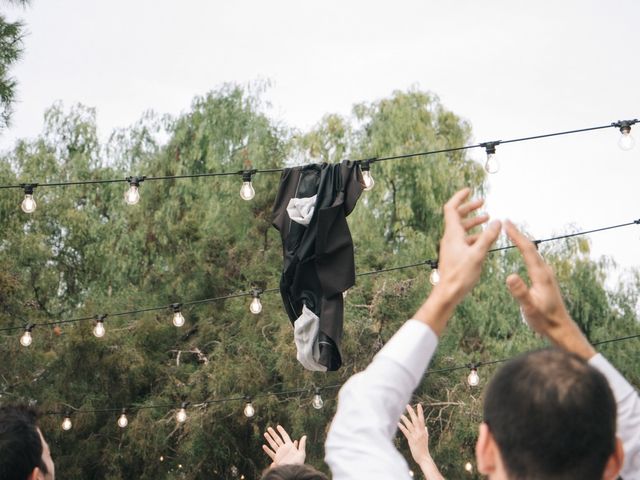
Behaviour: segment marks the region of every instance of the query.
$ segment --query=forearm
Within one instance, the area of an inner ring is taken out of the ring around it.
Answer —
[[[433,459],[429,455],[429,458],[424,460],[419,463],[419,467],[420,467],[426,480],[445,480],[443,476],[440,473]]]

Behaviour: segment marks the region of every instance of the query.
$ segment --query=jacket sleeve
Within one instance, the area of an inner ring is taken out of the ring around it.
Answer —
[[[411,319],[402,327],[377,355],[366,370],[353,376],[340,390],[338,408],[330,429],[325,446],[325,460],[331,469],[334,480],[378,479],[382,480],[409,479],[409,471],[406,461],[396,449],[393,442],[399,419],[413,392],[419,383],[437,346],[437,336],[427,325]]]

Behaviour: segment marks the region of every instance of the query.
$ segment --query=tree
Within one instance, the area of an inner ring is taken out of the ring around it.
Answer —
[[[22,53],[22,42],[24,34],[24,26],[22,22],[11,22],[7,20],[5,16],[0,14],[0,129],[5,128],[9,123],[12,112],[12,106],[15,96],[16,82],[10,75],[10,70],[20,57]],[[21,5],[27,5],[30,0],[6,0],[8,4]]]
[[[98,339],[91,334],[92,316],[246,292],[250,287],[277,288],[282,263],[280,239],[270,220],[278,173],[259,173],[253,179],[257,196],[250,203],[239,199],[241,175],[141,182],[141,202],[133,207],[123,203],[126,182],[58,188],[36,187],[37,210],[29,217],[18,208],[21,192],[0,190],[0,328],[83,317],[88,321],[35,328],[33,345],[27,349],[18,344],[19,332],[1,334],[0,390],[4,400],[35,399],[43,410],[60,413],[43,417],[43,426],[53,448],[59,474],[69,478],[121,479],[138,478],[255,478],[268,462],[260,447],[265,426],[281,423],[296,436],[309,435],[308,460],[323,471],[323,442],[336,405],[337,386],[367,365],[375,353],[416,309],[430,288],[427,266],[361,277],[346,296],[342,370],[325,374],[303,370],[295,359],[292,329],[277,293],[263,294],[264,311],[257,316],[248,312],[248,296],[184,307],[185,327],[173,327],[170,309],[105,318],[106,337]],[[131,174],[153,176],[280,168],[292,158],[318,161],[377,157],[463,145],[469,140],[470,126],[443,107],[433,94],[416,90],[396,93],[378,102],[355,106],[352,116],[326,115],[311,132],[294,132],[270,120],[257,94],[231,84],[194,100],[190,111],[176,118],[147,114],[131,127],[114,132],[106,146],[97,141],[94,109],[79,106],[66,110],[59,103],[47,111],[44,134],[31,142],[22,141],[0,163],[0,184],[87,179],[123,179]],[[460,153],[371,164],[377,186],[364,194],[349,219],[355,246],[358,273],[435,258],[442,229],[441,205],[459,186],[470,185],[483,192],[484,171]],[[490,256],[479,285],[457,311],[431,365],[438,369],[503,358],[540,345],[538,339],[521,323],[519,311],[503,284],[508,273],[524,270],[517,253],[509,250]],[[545,247],[542,254],[555,265],[571,311],[594,341],[637,332],[636,312],[638,279],[611,292],[604,289],[602,279],[609,265],[589,259],[587,241],[570,240]],[[480,388],[468,387],[465,369],[429,375],[416,392],[415,401],[423,402],[431,434],[432,454],[446,477],[463,477],[465,461],[473,461],[473,447],[481,415],[482,389],[496,366],[480,367]],[[639,386],[637,350],[632,341],[604,346],[606,355]],[[146,408],[180,403],[189,399],[187,423],[176,424],[174,408]],[[61,431],[62,413],[70,407],[98,412],[72,414],[73,430]],[[248,420],[242,413],[245,395],[253,396],[256,415]],[[126,430],[115,426],[122,406],[132,406]],[[310,407],[315,386],[323,387],[324,409]],[[203,404],[204,399],[236,399]]]

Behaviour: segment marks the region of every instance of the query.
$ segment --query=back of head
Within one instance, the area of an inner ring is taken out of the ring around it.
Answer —
[[[265,471],[260,480],[328,480],[327,476],[308,465],[284,465],[272,468]]]
[[[35,410],[25,406],[2,406],[0,410],[0,480],[25,480],[33,471],[37,467],[46,473],[47,469],[42,460],[43,444],[36,425],[37,415]]]
[[[484,418],[499,448],[502,459],[510,479],[519,480],[543,478],[557,480],[582,479],[601,480],[608,458],[615,450],[616,414],[615,400],[605,377],[577,356],[556,349],[546,349],[525,354],[509,362],[494,375],[485,395]]]

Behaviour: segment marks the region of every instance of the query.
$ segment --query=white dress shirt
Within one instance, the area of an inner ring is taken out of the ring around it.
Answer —
[[[408,320],[377,355],[367,369],[351,377],[340,391],[338,408],[329,431],[325,446],[325,460],[332,472],[333,480],[392,480],[409,478],[409,470],[406,460],[395,448],[394,439],[401,414],[410,400],[413,392],[418,386],[437,347],[438,338],[428,326],[416,320]],[[625,461],[621,474],[624,480],[640,480],[640,399],[631,385],[600,355],[596,355],[589,362],[606,376],[616,399],[618,410],[618,435],[624,443]]]

